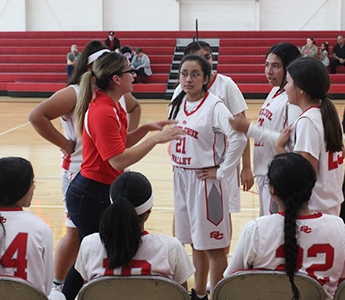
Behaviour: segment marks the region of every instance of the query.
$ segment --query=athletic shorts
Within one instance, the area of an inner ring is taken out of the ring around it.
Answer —
[[[221,180],[214,179],[200,180],[197,178],[195,169],[186,169],[174,167],[174,194],[175,216],[175,236],[184,244],[193,244],[194,249],[199,250],[207,250],[224,248],[229,246],[231,238],[230,234],[229,209],[229,180],[225,179]]]
[[[65,216],[65,224],[67,227],[76,228],[76,227],[70,218],[68,214],[68,211],[66,205],[66,193],[70,183],[73,180],[77,173],[73,173],[64,169],[62,169],[62,175],[61,173],[62,179],[62,189],[64,206]]]
[[[260,205],[260,216],[266,215],[270,215],[278,212],[278,207],[276,203],[272,200],[272,197],[270,193],[268,184],[268,180],[267,176],[263,175],[260,175],[256,176],[256,183],[259,191]]]

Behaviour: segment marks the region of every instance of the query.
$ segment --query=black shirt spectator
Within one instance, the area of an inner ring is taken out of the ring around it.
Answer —
[[[119,39],[115,37],[114,31],[110,31],[109,34],[108,38],[105,40],[105,44],[111,51],[120,50],[120,43]]]
[[[336,73],[336,67],[339,65],[345,65],[345,52],[344,37],[343,35],[339,35],[337,38],[338,42],[333,48],[333,52],[331,62],[330,61],[331,69],[331,73],[334,74]]]

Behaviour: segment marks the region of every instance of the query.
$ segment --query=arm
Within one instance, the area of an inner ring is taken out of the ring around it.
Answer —
[[[128,126],[127,131],[129,132],[134,130],[137,129],[140,121],[141,113],[141,109],[140,104],[136,98],[130,93],[128,93],[124,95],[124,96],[126,104],[127,113],[128,121]]]
[[[68,116],[73,113],[76,104],[77,98],[76,93],[73,87],[67,87],[55,93],[49,98],[34,108],[29,114],[28,118],[35,130],[44,138],[53,144],[57,146],[63,150],[67,154],[71,154],[74,150],[75,142],[67,139],[62,133],[55,128],[51,121],[59,117]]]
[[[241,183],[243,186],[243,191],[248,191],[252,187],[254,183],[254,179],[251,167],[250,156],[250,143],[248,137],[247,139],[247,143],[242,155],[242,168],[240,178],[241,176]],[[242,113],[245,118],[245,112],[243,111]]]
[[[232,257],[228,266],[223,275],[225,277],[226,277],[235,272],[241,270],[255,268],[254,264],[257,254],[259,243],[259,234],[258,230],[257,221],[254,219],[245,225],[244,229],[242,231],[235,249]]]
[[[184,135],[185,133],[183,130],[176,127],[170,127],[147,139],[138,145],[134,147],[126,149],[121,153],[108,159],[108,161],[113,168],[117,170],[122,170],[131,165],[137,162],[145,156],[149,151],[153,149],[154,146],[160,143],[164,143],[170,141],[174,139],[179,139],[179,135]],[[136,131],[141,129],[139,127]]]
[[[224,104],[220,102],[215,106],[213,114],[213,122],[212,127],[217,131],[222,133],[226,136],[227,140],[227,144],[226,151],[224,157],[224,161],[220,164],[219,168],[215,167],[201,169],[196,172],[198,178],[202,180],[208,178],[216,178],[219,180],[229,176],[233,173],[237,166],[240,158],[246,145],[247,140],[244,134],[236,131],[229,125],[228,119],[232,117],[231,113],[226,108]]]
[[[317,57],[318,49],[316,45],[315,44],[312,48],[313,51],[312,54],[314,57]]]
[[[45,227],[42,235],[43,241],[43,252],[42,252],[44,267],[44,274],[42,274],[42,276],[45,280],[45,291],[44,291],[46,295],[49,295],[52,289],[52,285],[54,277],[53,270],[53,249],[54,251],[53,242],[53,237],[51,229],[45,224],[43,224]]]
[[[309,153],[301,151],[295,151],[298,153],[308,160],[311,164],[315,170],[317,175],[318,173],[318,160]]]
[[[321,62],[325,57],[326,57],[327,53],[326,51],[323,51],[320,56],[319,58]]]

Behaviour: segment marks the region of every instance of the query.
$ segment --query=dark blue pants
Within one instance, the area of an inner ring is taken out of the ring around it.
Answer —
[[[69,215],[79,231],[81,238],[85,236],[99,231],[99,226],[101,218],[104,212],[110,205],[109,193],[110,185],[105,184],[86,178],[79,173],[78,173],[70,184],[66,194],[66,202]],[[62,292],[63,292],[67,300],[74,300],[83,284],[83,280],[79,273],[72,266],[66,278]]]

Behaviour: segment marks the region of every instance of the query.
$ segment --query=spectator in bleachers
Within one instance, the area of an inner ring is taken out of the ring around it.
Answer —
[[[329,46],[328,42],[324,42],[323,44],[322,42],[320,49],[320,53],[319,58],[322,63],[327,67],[328,67],[330,63],[329,56]]]
[[[223,277],[228,276],[234,272],[246,269],[262,269],[282,271],[286,271],[294,295],[293,299],[299,299],[299,292],[294,280],[295,271],[306,274],[316,279],[322,284],[327,295],[327,299],[332,299],[340,278],[345,278],[345,227],[342,219],[336,216],[324,214],[309,210],[308,205],[316,180],[316,172],[311,163],[301,155],[296,153],[287,153],[276,155],[269,166],[267,175],[270,192],[273,200],[277,203],[279,212],[270,216],[263,216],[250,221],[243,229],[233,255]],[[323,199],[328,200],[326,193]]]
[[[335,74],[336,72],[336,67],[339,65],[345,65],[345,54],[344,37],[343,35],[339,35],[337,38],[337,44],[333,47],[332,58],[330,62],[331,68],[331,74]]]
[[[75,65],[77,62],[77,61],[81,54],[78,50],[77,45],[75,45],[75,44],[71,46],[71,53],[70,51],[67,55],[67,67],[66,65],[67,74],[68,78],[70,78]]]
[[[136,55],[132,58],[131,65],[132,67],[135,71],[137,75],[141,77],[142,83],[146,83],[146,76],[151,76],[152,74],[151,68],[150,65],[150,61],[149,57],[145,54],[143,53],[142,48],[138,47],[135,50]]]
[[[100,223],[99,232],[86,236],[81,244],[75,267],[86,282],[100,276],[109,275],[146,275],[161,276],[174,280],[187,289],[187,279],[194,274],[195,269],[183,246],[176,238],[156,233],[145,232],[144,225],[150,216],[153,203],[153,191],[150,183],[144,175],[134,172],[125,172],[114,181],[110,188],[110,197],[113,202],[105,212]]]
[[[312,37],[308,37],[307,40],[307,44],[303,46],[301,50],[300,51],[303,57],[317,57],[318,51],[318,49],[313,38]]]
[[[115,35],[114,31],[110,31],[108,37],[105,41],[105,45],[112,51],[120,51],[120,42],[119,40]]]
[[[127,57],[130,62],[132,61],[134,55],[133,50],[131,46],[126,45],[122,47],[120,51],[123,54]]]

